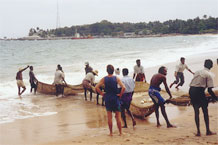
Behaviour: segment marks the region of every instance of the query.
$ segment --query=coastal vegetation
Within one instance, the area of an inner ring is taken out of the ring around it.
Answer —
[[[174,20],[170,20],[162,22],[158,21],[151,22],[145,23],[147,22],[132,23],[128,22],[120,23],[112,23],[106,20],[102,20],[101,22],[97,22],[93,24],[86,25],[82,25],[67,27],[58,28],[54,29],[46,30],[40,29],[39,27],[35,28],[31,28],[29,31],[29,36],[31,36],[36,35],[44,38],[49,37],[71,37],[75,36],[76,33],[78,33],[82,36],[86,36],[107,37],[123,37],[127,33],[131,34],[131,36],[136,36],[134,37],[151,35],[172,34],[195,34],[214,33],[218,33],[218,18],[212,17],[207,17],[207,15],[205,15],[201,18],[197,17],[193,19],[183,20],[178,19]]]

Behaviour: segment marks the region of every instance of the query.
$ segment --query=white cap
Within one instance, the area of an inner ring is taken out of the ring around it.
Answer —
[[[89,62],[85,62],[85,65],[89,65]]]

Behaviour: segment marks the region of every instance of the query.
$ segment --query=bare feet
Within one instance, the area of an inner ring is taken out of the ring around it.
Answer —
[[[133,128],[136,124],[136,121],[134,119],[133,122]]]
[[[113,136],[113,134],[111,133],[107,136]]]
[[[201,135],[200,131],[199,133],[198,131],[195,135],[195,136],[200,137]]]
[[[175,128],[177,127],[170,124],[169,125],[168,123],[167,128]]]
[[[205,134],[209,136],[210,135],[216,135],[216,133],[209,131]]]
[[[170,86],[170,89],[173,85],[173,82]]]
[[[160,127],[161,125],[162,124],[157,124],[157,127]]]

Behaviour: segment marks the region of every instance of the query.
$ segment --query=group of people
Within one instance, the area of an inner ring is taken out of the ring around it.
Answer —
[[[33,72],[33,66],[29,66],[29,64],[27,67],[23,68],[19,68],[19,70],[16,75],[16,79],[18,88],[18,94],[21,98],[21,96],[24,92],[26,89],[26,87],[23,81],[22,72],[26,70],[28,68],[30,69],[29,74],[29,80],[31,88],[30,87],[30,91],[31,93],[34,88],[34,93],[36,93],[37,87],[37,83],[38,81]],[[21,92],[21,88],[23,89]]]
[[[88,62],[85,63],[85,77],[82,82],[84,89],[85,100],[87,100],[87,91],[90,91],[90,100],[92,100],[92,93],[95,92],[97,93],[97,105],[98,103],[99,94],[103,96],[103,100],[105,103],[108,119],[108,124],[111,137],[113,135],[112,126],[112,112],[116,112],[115,113],[116,120],[120,135],[122,135],[121,117],[124,123],[123,128],[127,128],[127,125],[125,113],[126,110],[132,119],[133,127],[137,124],[130,110],[130,106],[134,92],[135,85],[135,81],[142,81],[146,82],[146,79],[144,69],[141,63],[140,59],[137,59],[134,68],[134,72],[133,77],[128,76],[129,72],[127,68],[122,69],[123,78],[114,75],[114,71],[119,76],[120,70],[115,68],[109,64],[106,68],[107,76],[103,77],[96,85],[95,80],[95,76],[98,76],[98,71],[89,66]],[[208,105],[208,101],[205,95],[205,89],[208,88],[208,92],[212,97],[213,101],[217,101],[217,98],[214,93],[212,89],[214,86],[212,77],[209,71],[213,66],[213,62],[209,59],[205,60],[204,65],[204,69],[197,71],[194,73],[189,69],[185,63],[185,59],[183,56],[180,60],[181,63],[176,67],[175,74],[176,80],[170,85],[170,89],[174,84],[177,84],[176,89],[184,84],[184,76],[183,71],[186,69],[194,75],[193,79],[191,80],[189,92],[192,105],[194,109],[195,117],[195,121],[197,129],[196,137],[201,135],[199,124],[199,108],[202,108],[204,116],[206,127],[206,135],[211,135],[216,134],[210,131],[209,124]],[[176,127],[172,125],[168,119],[167,114],[165,108],[165,104],[170,100],[165,100],[160,93],[161,90],[160,85],[163,83],[168,94],[171,100],[172,96],[166,80],[167,70],[166,66],[161,66],[156,74],[153,75],[150,81],[150,85],[148,93],[153,102],[155,106],[155,114],[157,122],[157,128],[161,125],[159,121],[159,108],[161,108],[161,112],[166,122],[167,128]],[[27,66],[27,67],[18,71],[16,77],[18,89],[18,95],[20,96],[26,89],[26,88],[23,82],[22,73],[24,71],[28,68],[30,68],[30,73],[29,71],[31,89],[31,93],[33,88],[36,93],[38,79],[37,80],[33,72],[33,66]],[[64,95],[63,91],[65,86],[67,84],[64,78],[64,73],[62,69],[61,65],[57,65],[57,69],[55,73],[54,85],[56,86],[56,95],[60,94]],[[21,92],[21,86],[23,89]]]
[[[117,75],[119,75],[119,69],[114,69],[113,65],[107,65],[106,72],[107,70],[108,75],[102,78],[99,83],[95,87],[96,91],[105,99],[105,103],[107,112],[108,120],[109,131],[111,136],[113,135],[112,128],[112,112],[115,112],[115,116],[120,135],[122,135],[121,118],[123,119],[124,124],[123,128],[127,128],[125,113],[126,109],[131,118],[134,126],[136,125],[135,120],[129,108],[131,103],[135,85],[134,81],[142,81],[146,82],[146,80],[143,66],[138,58],[134,67],[134,73],[133,78],[128,76],[128,69],[124,68],[122,71],[124,77],[120,79]],[[194,75],[192,80],[190,86],[189,92],[192,105],[194,109],[195,115],[195,121],[197,129],[196,136],[201,136],[199,124],[199,108],[202,108],[206,127],[206,135],[212,135],[216,134],[210,130],[209,124],[208,105],[208,100],[205,95],[205,89],[208,88],[208,91],[212,98],[214,103],[217,99],[217,98],[212,90],[213,86],[213,80],[211,75],[209,71],[213,66],[213,62],[209,59],[205,60],[204,65],[204,69],[195,72],[195,73],[191,71],[185,63],[185,59],[183,56],[180,60],[180,64],[176,66],[175,75],[176,80],[170,85],[170,89],[174,84],[177,84],[176,89],[184,84],[184,76],[183,71],[186,69]],[[155,106],[155,114],[157,122],[157,128],[161,125],[159,121],[159,108],[161,108],[161,112],[166,122],[167,128],[176,127],[172,125],[168,119],[167,114],[165,108],[165,103],[168,103],[172,96],[167,83],[166,77],[167,73],[167,69],[165,66],[161,66],[156,74],[152,76],[148,93],[153,102]],[[169,96],[169,99],[165,100],[160,93],[161,90],[160,86],[163,83]],[[104,86],[104,91],[101,90],[101,86]],[[116,75],[113,75],[114,71]]]
[[[22,93],[23,94],[26,89],[26,87],[23,81],[22,72],[26,70],[28,68],[30,69],[29,74],[29,80],[31,88],[30,87],[30,91],[31,93],[34,88],[34,94],[36,94],[37,89],[37,85],[38,81],[33,71],[33,66],[29,66],[29,64],[27,67],[23,68],[19,68],[19,70],[16,75],[16,79],[18,88],[18,94],[21,98]],[[64,88],[67,84],[64,78],[65,77],[64,73],[60,64],[58,64],[57,67],[55,74],[53,85],[54,83],[56,90],[56,96],[60,95],[61,94],[63,98],[64,96]],[[22,92],[21,90],[22,87]]]

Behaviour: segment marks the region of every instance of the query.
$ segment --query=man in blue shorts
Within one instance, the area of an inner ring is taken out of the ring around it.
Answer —
[[[172,96],[171,93],[168,87],[166,80],[167,71],[166,67],[162,66],[161,68],[160,66],[158,73],[154,75],[153,76],[150,83],[149,94],[149,95],[154,103],[155,105],[155,113],[157,121],[157,127],[161,126],[160,125],[159,118],[159,107],[161,107],[161,111],[164,118],[167,124],[167,128],[174,127],[169,121],[165,110],[165,106],[164,105],[166,101],[164,99],[159,93],[161,89],[160,88],[161,83],[163,83],[168,94],[169,94],[171,100]]]

